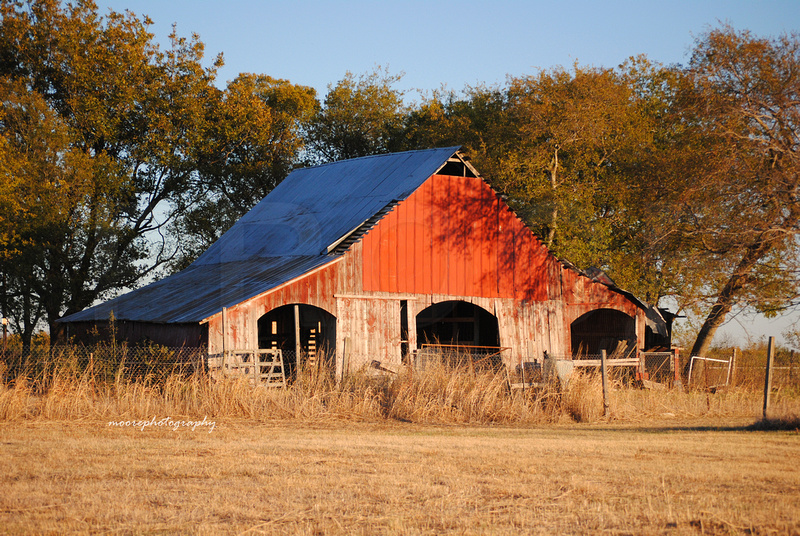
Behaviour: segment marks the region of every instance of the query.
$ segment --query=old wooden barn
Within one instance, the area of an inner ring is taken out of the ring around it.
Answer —
[[[133,342],[144,339],[168,346],[203,346],[213,353],[234,349],[277,348],[314,355],[324,348],[339,373],[373,360],[397,364],[405,362],[426,343],[496,348],[507,365],[542,359],[545,352],[557,356],[668,344],[668,328],[659,312],[602,277],[592,277],[552,255],[454,147],[358,158],[295,171],[184,271],[63,319],[71,335],[81,340],[95,325],[107,323],[112,310],[116,320],[117,336]]]

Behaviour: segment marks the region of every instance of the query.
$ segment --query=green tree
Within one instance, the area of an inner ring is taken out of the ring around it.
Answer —
[[[69,217],[60,210],[63,206],[59,198],[85,194],[84,179],[80,163],[80,154],[70,150],[67,142],[68,136],[64,125],[38,94],[29,92],[24,85],[0,78],[0,137],[3,195],[0,204],[0,267],[2,271],[2,293],[0,297],[3,315],[10,318],[13,330],[20,334],[26,348],[45,313],[34,289],[43,275],[32,268],[32,262],[41,251],[42,244],[52,238],[45,230],[57,226],[69,225]]]
[[[407,110],[403,102],[404,93],[391,87],[401,79],[402,75],[390,75],[388,71],[378,68],[374,72],[356,78],[350,71],[333,87],[329,85],[329,90],[322,106],[307,126],[306,136],[309,161],[313,163],[327,162],[395,151],[402,145],[403,125]]]
[[[503,119],[494,130],[504,141],[487,143],[502,150],[490,154],[493,186],[509,196],[509,200],[532,229],[553,252],[584,268],[593,266],[608,272],[620,285],[654,302],[670,291],[662,270],[665,265],[658,252],[651,246],[643,204],[649,184],[647,176],[652,170],[651,160],[659,145],[663,92],[669,84],[657,82],[663,70],[640,57],[615,70],[574,66],[571,70],[559,68],[532,76],[510,79]]]
[[[507,90],[480,85],[475,87],[467,87],[460,93],[442,90],[422,99],[421,103],[409,109],[404,122],[403,145],[404,149],[421,149],[459,145],[485,176],[490,179],[497,174],[497,162],[501,156],[513,150],[518,141],[509,130],[509,115],[507,111]]]

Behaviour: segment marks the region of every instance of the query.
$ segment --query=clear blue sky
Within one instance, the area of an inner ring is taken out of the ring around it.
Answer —
[[[151,28],[158,40],[164,42],[174,22],[180,35],[198,34],[205,45],[208,60],[222,51],[227,65],[219,73],[220,85],[242,72],[265,74],[316,88],[322,98],[328,85],[341,79],[348,70],[357,75],[371,71],[376,65],[387,66],[392,73],[406,73],[399,88],[433,90],[444,84],[455,91],[476,83],[503,84],[507,75],[520,76],[557,66],[586,65],[615,67],[631,55],[645,54],[653,61],[670,64],[686,62],[695,36],[723,21],[763,36],[800,30],[800,2],[796,0],[739,0],[533,1],[511,0],[412,1],[234,0],[99,0],[100,12],[130,10],[138,15],[148,15],[155,21]]]
[[[726,23],[764,37],[800,31],[800,0],[630,0],[534,1],[510,0],[412,1],[234,0],[98,0],[99,12],[130,10],[139,16],[148,15],[154,21],[150,31],[164,44],[174,22],[180,35],[198,34],[205,44],[208,63],[221,51],[226,64],[217,77],[220,87],[242,72],[265,74],[315,88],[322,100],[329,84],[335,84],[349,71],[357,75],[371,72],[379,64],[394,74],[406,73],[397,88],[406,90],[413,99],[413,90],[459,89],[478,84],[503,84],[508,76],[531,75],[542,69],[575,64],[614,67],[633,55],[644,54],[653,61],[667,64],[686,63],[695,38],[710,28]],[[780,336],[793,319],[771,320],[738,317],[727,324],[720,334],[744,343],[747,337]]]

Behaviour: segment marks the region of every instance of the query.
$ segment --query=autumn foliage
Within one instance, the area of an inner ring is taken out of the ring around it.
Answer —
[[[361,76],[348,73],[320,100],[313,89],[261,74],[242,74],[222,88],[215,75],[224,58],[205,59],[202,40],[173,33],[166,48],[158,46],[148,28],[151,22],[130,12],[101,14],[90,0],[65,5],[55,0],[0,1],[0,219],[0,307],[29,346],[34,332],[47,324],[55,340],[62,336],[57,319],[186,265],[297,166],[391,151],[449,145],[463,145],[477,167],[551,250],[582,268],[600,267],[620,286],[654,304],[671,298],[681,311],[704,319],[692,352],[705,354],[715,332],[733,310],[742,309],[773,315],[795,306],[798,297],[799,139],[800,43],[797,34],[763,38],[724,25],[699,36],[686,66],[664,66],[638,55],[618,67],[558,66],[531,74],[511,75],[505,87],[471,87],[459,92],[437,91],[412,102],[393,86],[401,77],[381,68]]]

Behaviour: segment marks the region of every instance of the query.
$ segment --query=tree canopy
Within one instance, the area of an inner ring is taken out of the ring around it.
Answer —
[[[798,303],[800,207],[800,41],[797,35],[768,39],[724,27],[709,32],[698,40],[689,65],[684,73],[677,108],[692,137],[702,148],[702,155],[689,164],[695,180],[683,185],[679,200],[674,205],[677,224],[675,231],[678,241],[689,249],[685,262],[704,278],[683,291],[699,298],[701,307],[708,312],[692,351],[700,356],[705,353],[716,330],[734,307],[745,306],[770,316]]]
[[[323,104],[305,128],[310,162],[327,162],[389,152],[398,149],[406,111],[402,92],[392,87],[403,75],[390,75],[388,71],[377,68],[373,72],[357,77],[349,72],[334,86],[330,86]]]
[[[553,252],[583,268],[596,267],[606,272],[617,284],[655,304],[668,297],[683,309],[706,318],[692,352],[705,353],[715,332],[732,310],[743,308],[770,315],[798,305],[800,195],[798,122],[800,111],[800,41],[796,34],[764,39],[723,25],[698,37],[687,66],[663,66],[638,56],[615,68],[572,65],[509,78],[505,87],[469,87],[459,92],[439,90],[410,103],[396,86],[402,77],[380,68],[360,76],[347,72],[320,103],[313,89],[262,74],[244,73],[220,88],[215,77],[223,57],[207,60],[199,36],[181,37],[174,30],[163,50],[148,30],[151,21],[129,12],[100,15],[91,0],[64,5],[56,0],[0,0],[0,186],[7,195],[0,196],[0,266],[3,278],[0,306],[26,340],[45,321],[57,339],[58,319],[159,275],[185,267],[272,189],[295,167],[399,150],[460,144],[494,187]]]
[[[43,314],[55,339],[58,335],[57,319],[139,283],[179,258],[200,254],[186,245],[208,245],[203,226],[197,224],[197,214],[214,215],[223,227],[254,204],[287,173],[300,149],[298,134],[303,116],[313,108],[314,90],[263,77],[241,76],[222,92],[214,86],[216,70],[223,62],[220,56],[208,66],[203,65],[204,48],[198,37],[184,38],[173,32],[168,49],[160,50],[147,30],[150,20],[113,12],[102,18],[90,0],[62,6],[57,0],[4,1],[0,3],[0,89],[3,93],[0,130],[0,148],[7,156],[2,180],[17,194],[2,206],[3,309],[22,333],[29,334]],[[189,231],[189,240],[182,239],[173,230]]]

